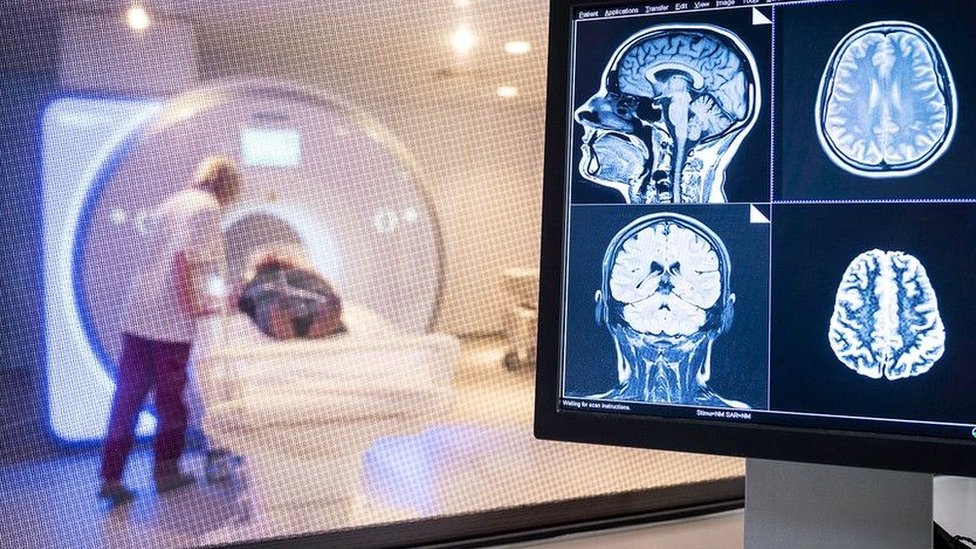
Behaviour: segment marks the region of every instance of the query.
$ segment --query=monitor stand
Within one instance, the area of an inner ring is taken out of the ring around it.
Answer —
[[[746,464],[746,494],[745,549],[846,549],[855,548],[874,549],[930,549],[933,545],[933,475],[749,459]]]

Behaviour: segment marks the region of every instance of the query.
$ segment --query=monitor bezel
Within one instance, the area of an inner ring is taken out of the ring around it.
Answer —
[[[564,279],[563,274],[564,228],[566,219],[566,152],[569,148],[567,129],[571,27],[573,11],[578,8],[596,8],[621,5],[620,0],[551,0],[550,7],[542,225],[540,267],[539,313],[534,431],[537,438],[550,440],[822,464],[976,477],[976,441],[936,437],[792,427],[752,423],[724,423],[706,420],[560,409],[560,370],[562,347],[560,339],[561,307]]]

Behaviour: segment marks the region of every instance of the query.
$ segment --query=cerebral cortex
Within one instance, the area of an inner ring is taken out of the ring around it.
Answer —
[[[638,332],[669,336],[690,335],[700,330],[705,323],[707,313],[718,301],[722,293],[719,258],[711,243],[695,231],[670,221],[663,221],[645,228],[624,241],[617,254],[610,273],[609,288],[613,299],[623,305],[622,314],[624,322]]]
[[[902,251],[883,251],[875,249],[860,254],[849,265],[838,288],[828,336],[830,345],[839,360],[857,373],[875,379],[895,380],[925,374],[942,357],[945,347],[945,331],[938,307],[937,299],[924,267],[916,258]]]
[[[918,168],[948,145],[954,122],[953,104],[955,93],[947,64],[937,43],[924,31],[909,23],[883,22],[862,26],[839,45],[826,68],[820,93],[818,119],[821,135],[846,169],[865,175],[876,174],[894,175]]]
[[[689,140],[698,141],[723,132],[736,122],[745,119],[748,112],[747,77],[741,56],[723,42],[717,34],[688,29],[652,35],[625,52],[618,67],[617,78],[622,93],[652,98],[668,98],[670,102],[667,115],[676,132],[686,135]]]

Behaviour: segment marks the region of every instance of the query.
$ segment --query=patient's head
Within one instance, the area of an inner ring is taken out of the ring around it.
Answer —
[[[242,274],[243,281],[247,283],[254,279],[258,272],[275,269],[301,269],[313,272],[316,271],[307,253],[302,245],[295,243],[276,243],[259,247],[252,251],[246,261],[244,270]]]
[[[262,332],[278,340],[285,340],[297,338],[321,338],[339,334],[347,331],[342,319],[342,301],[332,284],[314,269],[303,250],[298,246],[285,245],[259,249],[252,255],[244,275],[245,285],[238,303],[240,310],[249,316]]]

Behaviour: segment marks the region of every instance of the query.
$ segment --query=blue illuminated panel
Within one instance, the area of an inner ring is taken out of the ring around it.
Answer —
[[[103,363],[107,359],[95,347],[84,324],[87,316],[78,306],[74,247],[86,205],[96,203],[97,197],[89,196],[101,188],[100,183],[112,177],[141,128],[162,107],[158,102],[92,98],[60,98],[48,105],[42,118],[44,289],[47,394],[50,428],[55,436],[65,442],[95,441],[104,437],[115,384]],[[155,428],[155,418],[144,412],[139,418],[138,435],[150,435]]]

